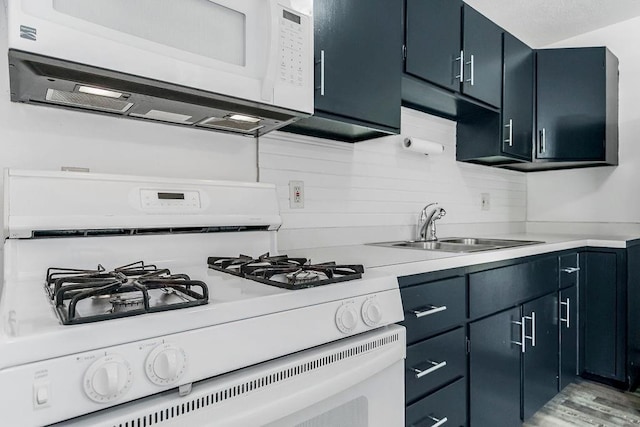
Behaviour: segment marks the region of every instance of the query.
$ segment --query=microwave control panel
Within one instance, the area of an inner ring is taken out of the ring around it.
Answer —
[[[296,86],[303,86],[305,69],[304,59],[305,55],[305,31],[303,27],[303,20],[301,16],[285,9],[281,9],[282,13],[280,17],[280,40],[279,44],[280,58],[280,62],[279,77],[280,81]]]

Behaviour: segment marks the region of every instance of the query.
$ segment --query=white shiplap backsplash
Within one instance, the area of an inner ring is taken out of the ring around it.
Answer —
[[[282,132],[275,132],[259,139],[259,181],[277,184],[283,224],[279,234],[279,245],[282,250],[320,246],[344,245],[412,238],[418,213],[425,204],[437,201],[448,213],[438,224],[438,234],[442,236],[464,234],[520,232],[525,229],[527,191],[526,178],[523,173],[457,162],[455,158],[456,127],[454,122],[403,108],[402,113],[402,135],[392,136],[351,144],[301,136]],[[444,144],[444,154],[428,156],[403,150],[401,140],[407,136],[425,139]],[[289,208],[289,180],[300,180],[304,182],[304,209]],[[490,193],[490,210],[481,210],[481,193]]]

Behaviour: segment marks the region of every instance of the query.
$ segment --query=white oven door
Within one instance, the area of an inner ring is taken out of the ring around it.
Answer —
[[[275,427],[404,427],[404,378],[405,332],[402,326],[394,325],[288,356],[195,384],[190,394],[180,398],[175,391],[159,394],[60,424],[66,426],[121,426],[156,425],[160,426]]]
[[[313,112],[313,37],[312,0],[74,0],[9,0],[9,48],[20,50],[135,75],[301,111]],[[282,69],[282,64],[295,58],[296,69]],[[295,96],[302,97],[304,101],[296,101]]]

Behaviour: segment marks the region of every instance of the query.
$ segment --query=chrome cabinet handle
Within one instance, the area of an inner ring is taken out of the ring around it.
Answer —
[[[462,49],[460,52],[460,56],[454,59],[454,63],[455,62],[459,61],[460,64],[459,69],[459,74],[458,74],[454,76],[454,80],[457,79],[461,84],[464,80],[464,52]]]
[[[430,420],[435,422],[435,423],[428,427],[439,427],[443,425],[448,421],[448,417],[444,417],[439,419],[436,417],[432,415],[428,415],[428,416],[420,420],[413,424],[411,424],[411,427],[417,427],[417,426],[422,424],[423,421]]]
[[[321,49],[320,56],[321,56],[320,61],[320,95],[323,96],[325,95],[325,51]]]
[[[562,314],[560,314],[560,322],[565,322],[567,328],[570,328],[570,299],[566,297],[566,301],[561,301],[560,304],[562,306],[566,306],[566,318],[564,319],[562,318]]]
[[[531,320],[531,334],[530,336],[524,335],[523,344],[525,339],[529,339],[531,342],[531,346],[534,347],[536,346],[536,312],[532,311],[530,316],[524,316],[523,319],[523,324],[525,320]]]
[[[410,313],[414,314],[416,318],[419,318],[430,315],[447,310],[447,306],[440,306],[428,305],[425,307],[429,309],[425,310],[410,310]]]
[[[521,340],[519,341],[511,341],[512,344],[515,344],[521,347],[521,352],[524,353],[526,352],[525,337],[526,332],[525,331],[525,317],[521,317],[521,321],[511,321],[512,324],[515,324],[520,326],[521,332]]]
[[[474,86],[474,54],[470,55],[470,61],[469,61],[465,64],[470,65],[470,78],[466,80],[468,82],[472,85],[470,86]]]
[[[509,119],[509,123],[504,126],[505,128],[509,128],[509,135],[508,139],[506,139],[505,138],[504,143],[508,143],[508,144],[511,148],[513,145],[513,120],[511,119]]]
[[[447,366],[447,361],[437,362],[429,360],[426,362],[430,364],[433,365],[429,368],[425,370],[421,370],[417,368],[413,367],[409,369],[416,374],[414,378],[419,379],[425,376],[446,366]]]
[[[580,271],[580,268],[578,267],[569,267],[565,268],[562,268],[561,270],[562,272],[570,274]]]
[[[541,135],[541,140],[540,151],[541,153],[545,153],[546,151],[546,128],[543,128],[540,133]]]

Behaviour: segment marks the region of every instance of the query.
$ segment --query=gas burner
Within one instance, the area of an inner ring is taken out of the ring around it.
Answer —
[[[294,272],[286,273],[285,276],[289,284],[304,284],[316,281],[321,280],[321,272],[312,271],[300,269]],[[326,275],[322,275],[326,279],[327,279]]]
[[[101,264],[94,270],[59,268],[48,268],[45,286],[46,290],[62,323],[66,324],[85,323],[146,313],[176,309],[205,304],[208,302],[208,289],[205,283],[191,279],[185,274],[173,274],[167,269],[160,269],[153,265],[140,261],[107,271]]]
[[[287,289],[300,289],[318,286],[361,278],[365,268],[361,265],[338,265],[333,262],[313,265],[305,258],[290,258],[285,255],[271,256],[267,253],[255,259],[244,254],[237,257],[208,257],[208,264],[210,268],[239,276],[263,283]]]
[[[121,295],[117,295],[110,298],[109,297],[109,301],[112,305],[111,313],[116,313],[128,311],[132,309],[137,309],[144,305],[144,296],[139,296],[129,297]]]

